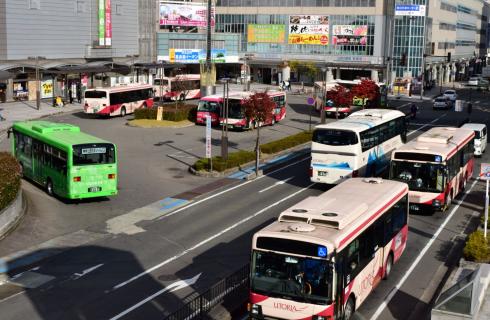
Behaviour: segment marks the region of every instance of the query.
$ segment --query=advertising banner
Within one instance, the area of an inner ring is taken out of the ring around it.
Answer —
[[[41,98],[43,99],[48,98],[52,98],[53,96],[53,81],[51,80],[44,80],[42,81],[41,82]]]
[[[176,3],[170,3],[160,2],[160,25],[188,26],[192,26],[203,27],[207,26],[207,5],[187,3],[178,4]],[[211,25],[214,26],[215,22],[215,13],[214,7],[211,14]]]
[[[368,25],[334,25],[332,33],[332,41],[334,45],[367,45],[367,37]]]
[[[99,45],[104,47],[105,43],[105,0],[99,0],[98,13],[98,31]]]
[[[247,41],[250,43],[285,43],[285,25],[280,25],[258,24],[248,24],[248,32]]]
[[[424,5],[408,4],[396,4],[395,7],[395,15],[398,16],[425,16],[426,14],[426,6]]]
[[[305,44],[324,45],[328,45],[329,41],[329,20],[328,16],[318,15],[293,15],[289,17],[289,25],[288,44]]]
[[[111,10],[111,0],[104,0],[106,1],[105,6],[105,45],[107,46],[111,46],[112,40],[112,29]]]
[[[172,63],[199,63],[206,60],[206,49],[180,49],[170,48],[169,51],[169,61]],[[222,63],[226,62],[226,49],[211,49],[211,58],[212,62],[218,63]]]

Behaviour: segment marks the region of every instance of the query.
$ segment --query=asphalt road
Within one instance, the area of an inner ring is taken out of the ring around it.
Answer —
[[[186,298],[205,290],[212,284],[248,263],[252,233],[270,222],[283,210],[310,195],[316,195],[326,190],[324,186],[311,185],[307,173],[310,160],[306,157],[255,180],[246,182],[232,179],[204,179],[191,176],[183,169],[179,171],[185,178],[174,178],[174,171],[167,168],[185,168],[186,164],[169,157],[176,144],[186,154],[204,152],[202,139],[191,136],[192,132],[203,132],[202,126],[182,129],[145,130],[122,134],[116,132],[118,122],[121,131],[134,128],[125,128],[122,119],[103,120],[105,125],[101,128],[99,120],[76,118],[66,115],[59,120],[80,124],[84,130],[120,144],[128,140],[133,142],[119,149],[128,151],[126,162],[134,167],[122,169],[120,176],[136,170],[139,174],[121,181],[121,193],[117,198],[102,202],[73,204],[45,197],[42,191],[26,183],[36,212],[51,210],[53,223],[62,220],[75,231],[80,229],[105,236],[89,244],[71,249],[33,266],[22,273],[12,272],[8,283],[0,286],[0,311],[4,319],[149,319],[160,318],[178,308]],[[360,319],[427,319],[427,307],[445,271],[450,265],[446,258],[452,256],[454,239],[466,229],[474,210],[481,211],[483,202],[482,182],[468,185],[469,194],[460,205],[454,205],[454,213],[410,217],[410,230],[407,250],[393,270],[392,277],[382,283],[360,308],[356,316]],[[136,223],[137,231],[107,235],[107,219],[130,214],[131,210],[164,198],[200,187],[196,196],[179,209],[166,211],[150,220]],[[432,111],[430,102],[424,102],[417,120],[411,122],[411,138],[434,125],[456,125],[468,115],[449,111]],[[305,108],[294,102],[305,98],[290,98],[291,110],[284,124],[269,128],[271,137],[307,127],[309,116]],[[489,114],[484,107],[487,94],[472,92],[474,106],[471,118],[490,125]],[[237,147],[244,148],[253,144],[242,133],[237,133]],[[29,230],[23,226],[12,237],[29,240]],[[42,217],[37,221],[25,221],[35,230],[54,227],[41,225]],[[408,102],[394,100],[395,107],[408,112]],[[131,199],[120,199],[126,187],[130,190]],[[98,213],[113,207],[117,209],[103,217]],[[159,164],[160,170],[147,171],[146,166]],[[181,280],[189,280],[179,288],[175,283]],[[130,184],[138,185],[140,189],[131,189]],[[52,250],[57,248],[49,247],[39,251]],[[136,169],[138,160],[144,164]],[[488,161],[486,154],[480,161]],[[160,151],[155,144],[165,149]],[[89,217],[78,217],[82,213]],[[72,224],[71,219],[80,220]]]

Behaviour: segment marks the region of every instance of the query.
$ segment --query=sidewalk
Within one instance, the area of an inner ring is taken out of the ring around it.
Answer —
[[[49,103],[42,101],[41,103],[40,110],[36,110],[36,101],[15,101],[17,102],[0,103],[0,115],[7,120],[3,121],[0,121],[0,133],[5,131],[12,126],[13,122],[18,121],[32,120],[41,118],[56,114],[82,110],[81,104],[75,103],[66,105],[61,108],[52,106],[51,101]]]

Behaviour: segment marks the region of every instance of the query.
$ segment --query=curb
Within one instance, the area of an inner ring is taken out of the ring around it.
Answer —
[[[27,201],[23,193],[22,188],[20,188],[17,196],[10,205],[0,212],[0,240],[4,238],[18,226],[22,220],[27,210]]]
[[[263,161],[259,166],[259,172],[257,176],[263,175],[266,170],[270,170],[283,163],[303,156],[310,152],[310,146],[311,142],[307,142],[279,152],[278,153],[265,155],[261,160]],[[211,172],[207,171],[197,171],[191,166],[189,166],[189,172],[197,176],[209,178],[210,177],[218,178],[219,177],[226,177],[249,180],[256,178],[255,167],[255,161],[251,161],[236,167],[230,168],[222,172],[214,171]]]

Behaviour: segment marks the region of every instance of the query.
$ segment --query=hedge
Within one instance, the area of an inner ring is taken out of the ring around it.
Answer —
[[[21,183],[21,177],[20,166],[16,159],[9,153],[5,152],[0,152],[0,210],[2,210],[8,206],[16,197],[20,189]]]
[[[175,103],[168,103],[163,105],[163,120],[173,121],[177,122],[179,121],[188,120],[194,122],[196,117],[197,111],[197,107],[194,105],[190,105],[179,103],[176,109]],[[136,119],[145,119],[156,120],[158,107],[156,104],[153,108],[142,108],[135,110],[134,117]]]
[[[312,133],[307,131],[306,131],[285,138],[261,145],[260,148],[262,153],[270,154],[285,150],[298,145],[311,141]],[[213,170],[220,172],[230,168],[234,168],[251,161],[255,160],[255,151],[247,151],[241,150],[241,151],[229,153],[227,162],[218,156],[212,158]],[[209,158],[200,158],[193,166],[194,169],[198,171],[203,170],[209,170],[210,168]]]
[[[487,235],[487,239],[484,238],[484,234],[482,230],[477,230],[470,235],[463,251],[464,256],[466,260],[486,263],[490,262],[490,243],[488,239],[490,239],[490,235]]]

